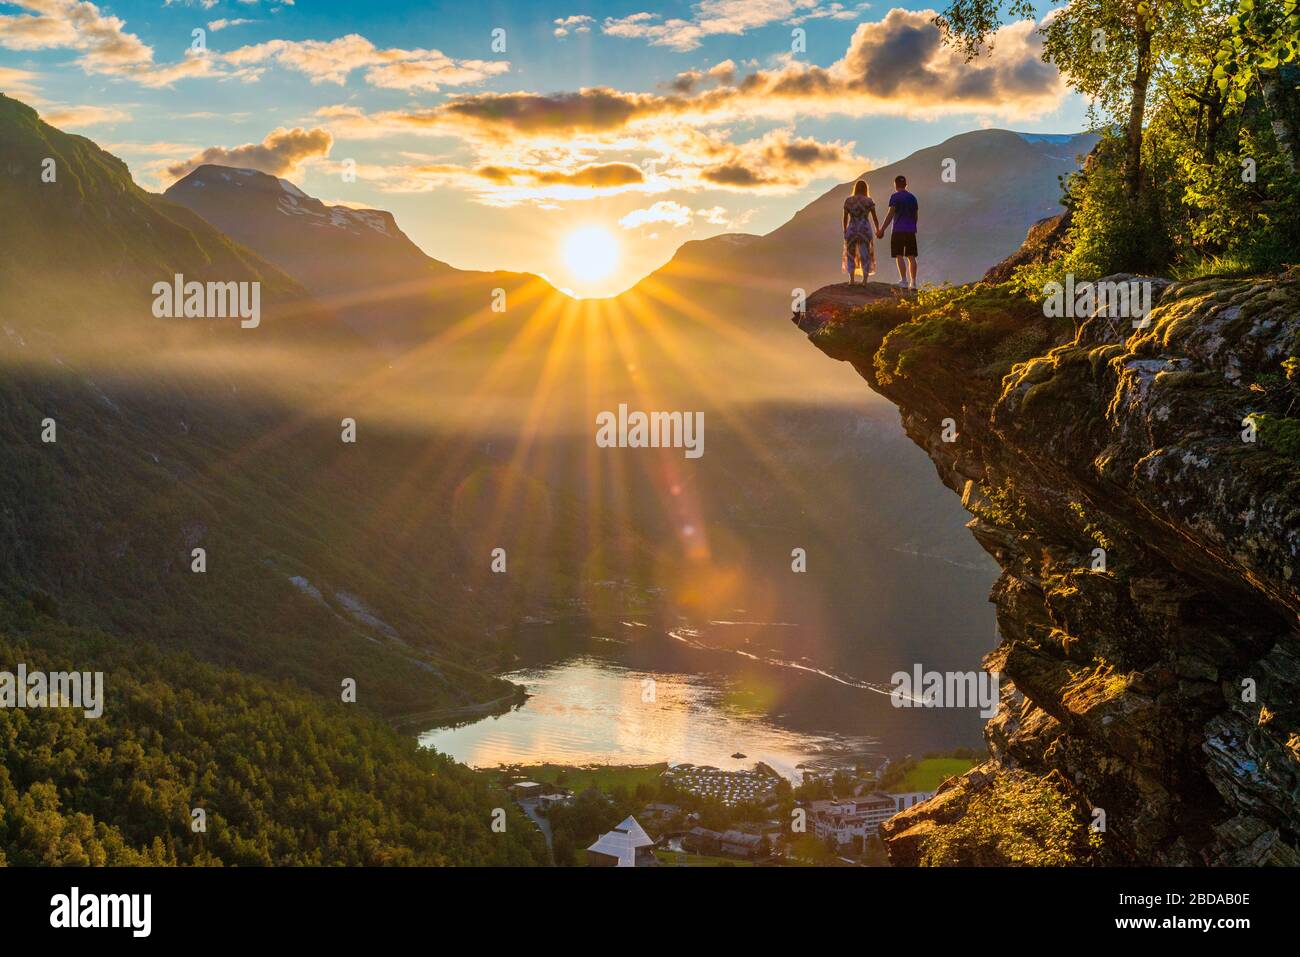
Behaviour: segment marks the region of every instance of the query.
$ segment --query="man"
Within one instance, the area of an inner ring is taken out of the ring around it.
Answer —
[[[905,176],[899,175],[894,180],[896,191],[890,198],[888,215],[877,231],[877,238],[882,238],[886,229],[893,223],[891,238],[891,255],[895,258],[900,278],[898,286],[909,289],[909,272],[910,270],[910,289],[917,289],[917,229],[919,205],[916,197],[906,189],[907,181]]]

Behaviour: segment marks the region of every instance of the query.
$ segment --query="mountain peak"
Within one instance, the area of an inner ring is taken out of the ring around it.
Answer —
[[[304,217],[311,226],[349,231],[354,233],[373,232],[389,238],[407,240],[398,228],[392,214],[384,210],[354,208],[342,205],[328,205],[306,193],[290,181],[255,169],[231,167],[215,164],[202,164],[169,187],[164,196],[191,207],[210,204],[193,202],[193,190],[214,190],[222,196],[221,203],[240,194],[256,197],[253,202],[257,204],[272,204],[278,214],[290,217]]]
[[[218,181],[230,183],[236,187],[249,187],[263,189],[276,189],[302,199],[312,198],[290,181],[253,168],[234,167],[217,164],[201,164],[177,182],[189,182],[191,186]]]

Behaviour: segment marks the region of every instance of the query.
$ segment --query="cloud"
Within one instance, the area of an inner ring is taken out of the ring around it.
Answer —
[[[868,5],[864,3],[851,10],[838,3],[823,5],[821,0],[702,0],[693,6],[691,19],[665,18],[658,14],[641,12],[622,17],[607,17],[602,24],[602,32],[611,36],[647,40],[653,45],[665,46],[680,51],[697,49],[705,38],[720,35],[737,35],[778,22],[796,24],[820,17],[851,18]]]
[[[82,52],[76,62],[88,73],[124,77],[150,87],[165,87],[180,79],[202,77],[256,81],[269,63],[275,63],[308,75],[314,83],[343,83],[354,70],[364,70],[366,83],[383,88],[432,92],[443,86],[462,86],[510,71],[507,61],[456,60],[437,50],[380,48],[356,33],[328,41],[278,39],[238,48],[227,53],[189,50],[181,60],[165,65],[154,64],[154,49],[126,30],[124,20],[104,13],[89,0],[12,0],[14,5],[31,12],[0,17],[0,47],[17,50],[72,49]],[[213,32],[253,20],[220,18],[207,23]]]
[[[212,32],[218,32],[227,28],[261,22],[255,19],[241,18],[228,19],[224,18],[220,18],[207,23],[208,30]]]
[[[964,114],[1025,120],[1055,109],[1069,90],[1055,67],[1042,61],[1041,38],[1034,22],[1020,21],[996,30],[990,55],[968,63],[958,51],[944,45],[932,11],[910,11],[894,8],[878,22],[858,25],[843,56],[826,68],[790,60],[776,68],[759,69],[742,76],[728,60],[706,71],[680,73],[665,93],[627,92],[605,86],[558,93],[490,92],[454,95],[438,106],[388,111],[370,117],[355,108],[336,107],[355,135],[383,135],[398,131],[450,135],[485,143],[517,143],[521,137],[536,140],[584,137],[589,141],[656,137],[672,127],[708,127],[758,119],[793,120],[797,117],[891,115],[922,119]]]
[[[368,113],[352,103],[321,108],[315,116],[340,137],[373,138],[414,133],[458,139],[471,158],[466,163],[400,164],[376,168],[383,189],[429,189],[434,184],[471,191],[479,201],[493,205],[585,199],[622,192],[653,194],[714,191],[769,195],[793,192],[819,179],[850,179],[873,165],[850,143],[795,136],[796,122],[810,117],[894,115],[923,120],[948,115],[1026,119],[1056,108],[1069,90],[1055,68],[1041,61],[1041,40],[1034,22],[1008,24],[995,33],[993,53],[970,63],[943,43],[931,11],[892,9],[875,23],[858,25],[841,58],[824,67],[786,58],[768,69],[725,60],[712,67],[680,73],[660,92],[631,92],[605,86],[550,93],[520,91],[455,93],[439,104]],[[734,130],[756,122],[780,124],[760,136],[737,143]],[[594,170],[619,169],[598,179]]]
[[[16,0],[11,4],[31,12],[0,17],[0,46],[18,50],[36,50],[52,48],[71,48],[82,52],[78,62],[88,73],[108,73],[148,67],[152,60],[152,49],[133,34],[126,32],[124,21],[117,17],[102,14],[95,4],[78,0]]]
[[[860,14],[872,5],[868,2],[861,2],[849,7],[837,2],[833,2],[826,6],[817,8],[787,21],[789,25],[798,25],[811,20],[822,19],[845,20],[856,19]]]
[[[490,135],[508,136],[512,133],[561,135],[583,132],[598,132],[622,128],[635,118],[671,110],[672,104],[652,94],[624,93],[610,88],[596,87],[569,93],[539,94],[525,92],[476,94],[457,97],[429,114],[430,121],[444,119],[473,128]]]
[[[41,118],[47,123],[61,129],[82,127],[127,121],[131,119],[130,114],[117,108],[88,105],[52,105],[41,109]]]
[[[660,194],[671,191],[743,191],[750,194],[790,193],[821,177],[848,178],[871,166],[870,162],[856,155],[853,143],[819,141],[779,129],[742,143],[730,143],[724,134],[679,130],[669,134],[651,150],[649,145],[626,139],[610,150],[576,141],[561,145],[533,143],[479,144],[474,162],[427,161],[418,154],[402,154],[413,162],[374,166],[357,172],[360,177],[373,180],[381,190],[397,192],[425,191],[438,187],[466,190],[482,203],[496,206],[588,200],[625,193]],[[633,214],[628,222],[682,222],[682,206],[663,200]],[[727,220],[705,216],[707,221],[720,226]],[[591,160],[591,156],[608,157],[607,161]]]
[[[76,62],[87,73],[130,78],[146,86],[161,87],[185,77],[239,75],[223,70],[218,62],[205,52],[188,50],[183,60],[160,67],[153,62],[154,50],[134,34],[127,31],[123,19],[102,13],[95,4],[84,0],[13,0],[12,4],[32,12],[0,17],[0,47],[18,50],[71,49],[81,52]]]
[[[696,216],[703,218],[706,223],[731,229],[737,229],[747,224],[754,214],[755,210],[750,209],[734,216],[730,215],[726,209],[720,205],[705,209],[700,209],[695,211]]]
[[[437,187],[453,187],[476,193],[481,202],[494,206],[511,206],[542,200],[587,200],[644,187],[645,175],[642,169],[630,163],[610,162],[563,167],[559,166],[492,164],[469,166],[450,163],[414,163],[357,167],[357,177],[372,182],[385,192],[424,192]]]
[[[895,8],[877,25],[860,25],[855,31],[844,59],[839,64],[846,88],[890,101],[903,100],[924,89],[926,97],[959,104],[988,105],[1008,104],[1026,110],[1043,109],[1058,102],[1066,87],[1055,66],[1042,61],[1042,42],[1036,23],[1025,19],[1000,28],[993,36],[994,49],[991,54],[968,63],[958,50],[943,45],[941,31],[931,18]]]
[[[268,134],[261,143],[243,145],[232,148],[210,147],[185,160],[167,165],[164,171],[169,180],[178,180],[201,165],[211,164],[254,169],[276,176],[294,175],[303,163],[309,160],[328,156],[333,143],[333,137],[327,129],[277,128]]]
[[[388,48],[380,49],[362,35],[351,34],[329,41],[308,40],[294,41],[278,39],[239,48],[224,54],[224,61],[240,66],[260,65],[272,62],[307,75],[313,83],[343,84],[355,70],[365,70],[365,80],[372,85],[390,89],[436,91],[442,86],[460,86],[475,83],[509,71],[508,61],[456,60],[437,50]]]
[[[426,190],[436,185],[465,190],[487,205],[546,204],[626,193],[725,192],[764,195],[788,194],[820,179],[849,179],[874,165],[856,152],[855,143],[795,136],[796,122],[807,117],[893,115],[924,119],[953,114],[1027,118],[1056,108],[1068,90],[1055,68],[1041,61],[1041,40],[1033,22],[1014,23],[997,31],[992,54],[970,63],[943,44],[931,11],[891,10],[875,23],[858,25],[842,57],[824,68],[787,58],[770,69],[749,65],[747,74],[731,60],[679,74],[659,93],[631,92],[605,86],[562,92],[480,92],[453,94],[440,104],[368,113],[352,104],[321,108],[315,116],[338,135],[354,139],[410,134],[455,138],[469,154],[468,162],[406,163],[374,168],[381,190]],[[748,141],[736,142],[734,129],[752,122],[781,124]],[[652,204],[648,209],[680,218],[681,212]]]
[[[660,200],[648,207],[633,210],[618,221],[623,228],[631,230],[663,222],[675,228],[687,227],[698,220],[710,225],[734,229],[744,225],[754,215],[752,209],[733,216],[721,205],[705,208],[695,209],[673,200]]]
[[[724,148],[725,158],[699,171],[700,179],[705,183],[720,187],[753,191],[778,192],[800,188],[813,180],[830,176],[846,178],[861,172],[870,162],[855,155],[853,143],[823,142],[807,137],[793,137],[787,130],[775,130],[758,139]]]
[[[728,59],[720,62],[706,71],[691,70],[680,73],[670,82],[669,88],[678,93],[687,94],[706,86],[727,85],[734,83],[738,69],[734,61]]]
[[[255,80],[259,74],[253,70],[231,71],[226,70],[214,55],[205,51],[197,51],[192,49],[187,51],[182,59],[171,64],[125,71],[126,76],[147,87],[154,88],[168,87],[177,80],[207,77],[227,79],[237,77],[247,80]]]
[[[589,164],[571,170],[486,166],[475,169],[474,174],[493,183],[513,185],[540,185],[545,186],[560,185],[601,187],[617,187],[641,183],[645,180],[643,171],[634,164],[617,163]]]
[[[30,102],[38,98],[33,84],[39,74],[30,71],[16,68],[0,67],[0,89],[12,97],[20,98]]]
[[[192,144],[180,143],[169,141],[155,141],[146,143],[140,142],[129,142],[111,143],[104,145],[104,149],[116,155],[145,156],[173,156],[180,152],[193,151],[198,148]]]
[[[563,37],[572,33],[590,33],[595,18],[588,15],[575,15],[561,18],[557,18],[552,22],[556,25],[553,34],[557,37]]]
[[[58,128],[75,128],[129,121],[132,115],[120,108],[94,105],[71,105],[49,101],[39,94],[34,84],[40,74],[25,69],[0,67],[0,88],[10,96],[17,98],[36,108],[43,121]]]
[[[686,226],[691,223],[694,212],[690,207],[671,200],[661,200],[646,208],[634,210],[621,218],[618,222],[625,229],[633,229],[654,223],[667,223],[676,228]]]

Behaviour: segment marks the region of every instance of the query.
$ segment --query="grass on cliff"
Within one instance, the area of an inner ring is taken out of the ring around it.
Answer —
[[[896,379],[923,379],[931,377],[951,377],[957,370],[995,385],[1017,364],[1038,355],[1066,331],[1062,322],[1045,317],[1040,304],[1005,285],[980,284],[945,288],[916,299],[906,322],[896,323],[884,338],[874,360],[878,378],[886,385]]]
[[[813,341],[830,355],[875,365],[878,380],[886,386],[897,378],[918,378],[937,367],[951,368],[956,364],[973,372],[977,377],[997,381],[1016,363],[1040,353],[1063,329],[1043,316],[1041,305],[1008,286],[981,283],[962,286],[944,286],[922,290],[916,297],[886,300],[861,307],[838,322],[826,323],[813,336]]]
[[[933,831],[925,840],[921,853],[921,863],[931,866],[1075,866],[1088,864],[1101,845],[1101,835],[1091,832],[1080,811],[1065,793],[1061,782],[1018,771],[1001,773],[991,785],[973,795],[962,817]]]

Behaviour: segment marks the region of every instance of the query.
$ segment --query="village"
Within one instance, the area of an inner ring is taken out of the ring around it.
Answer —
[[[689,866],[784,866],[813,864],[837,866],[885,866],[887,862],[878,834],[882,822],[932,797],[942,781],[971,767],[975,759],[964,752],[884,763],[877,769],[806,770],[797,785],[760,762],[751,769],[730,770],[690,764],[625,767],[560,768],[553,766],[504,770],[500,783],[545,838],[557,866],[626,867]]]

